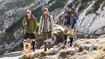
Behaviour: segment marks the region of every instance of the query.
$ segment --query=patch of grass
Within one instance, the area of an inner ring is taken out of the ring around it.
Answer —
[[[21,59],[34,59],[34,57],[27,54],[23,54],[25,55],[22,55]]]
[[[23,25],[21,24],[23,20],[24,17],[21,17],[21,18],[13,23],[12,24],[12,25],[8,27],[5,31],[8,33],[13,32],[17,29]]]
[[[97,0],[93,6],[94,11],[96,11],[100,8],[100,4],[105,0]]]
[[[102,11],[105,6],[105,1],[101,8]]]
[[[55,0],[57,1],[53,4],[51,4],[53,5],[49,7],[49,10],[50,12],[57,8],[59,8],[64,7],[64,6],[67,1],[68,0]]]
[[[105,51],[102,51],[101,50],[97,51],[94,55],[94,59],[105,59]]]
[[[59,56],[66,57],[67,55],[71,55],[71,56],[75,54],[75,51],[63,50],[62,49],[59,53]]]
[[[94,13],[94,10],[89,10],[86,12],[86,16],[89,14]]]
[[[55,0],[51,0],[47,3],[49,4],[53,2]]]
[[[86,6],[82,5],[79,7],[79,11],[82,11],[85,7]]]
[[[39,7],[35,10],[32,11],[32,14],[36,17],[38,22],[39,22],[40,18],[40,17],[42,14],[42,6]]]
[[[92,0],[81,0],[81,4],[85,4],[89,2],[90,1]]]

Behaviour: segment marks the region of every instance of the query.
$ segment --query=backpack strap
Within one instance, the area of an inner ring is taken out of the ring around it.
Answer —
[[[51,22],[51,18],[50,15],[48,15],[49,19],[50,23]],[[42,22],[44,19],[44,15],[42,15]]]

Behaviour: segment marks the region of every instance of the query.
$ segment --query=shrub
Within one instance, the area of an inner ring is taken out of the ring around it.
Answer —
[[[36,18],[39,23],[40,16],[42,15],[42,6],[41,6],[39,7],[35,10],[32,11],[32,13]]]
[[[51,4],[53,5],[49,7],[49,10],[50,12],[57,8],[59,8],[64,7],[64,6],[67,1],[68,0],[55,0],[57,1],[53,4]]]
[[[83,10],[85,8],[82,4],[79,8],[79,11]]]
[[[97,0],[93,6],[95,12],[96,11],[100,8],[100,4],[105,0]]]
[[[85,4],[90,1],[92,0],[81,0],[81,4]]]
[[[13,23],[12,24],[12,25],[8,27],[5,31],[8,32],[12,32],[18,28],[18,27],[22,26],[22,24],[23,16],[22,18],[18,20]]]
[[[18,20],[13,23],[12,24],[12,25],[8,27],[5,31],[11,33],[9,32],[13,32],[20,27],[22,27],[22,23],[24,16],[22,17]],[[42,7],[41,7],[37,8],[37,9],[32,11],[32,14],[39,18],[40,14],[41,16],[41,11]]]

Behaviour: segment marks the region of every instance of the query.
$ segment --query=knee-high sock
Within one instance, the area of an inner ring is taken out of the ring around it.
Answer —
[[[35,41],[32,41],[33,51],[34,51],[35,47],[34,49]]]
[[[64,40],[67,40],[67,35],[64,35]]]
[[[64,35],[64,41],[65,39],[64,45],[66,45],[67,41],[67,35]]]
[[[48,43],[44,42],[45,47],[43,48],[45,48],[44,51],[48,50],[47,49],[47,44]]]
[[[51,46],[51,42],[48,42],[48,48],[49,50]]]
[[[73,41],[73,37],[70,37],[70,43],[74,42]]]

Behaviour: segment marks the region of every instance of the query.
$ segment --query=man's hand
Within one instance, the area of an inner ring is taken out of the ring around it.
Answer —
[[[27,22],[24,24],[27,25]]]
[[[36,34],[36,31],[34,31],[34,34]]]
[[[65,13],[65,15],[66,17],[68,13]]]
[[[74,14],[71,15],[74,16]]]
[[[40,32],[37,33],[40,35]]]
[[[53,32],[52,30],[51,34],[55,33]]]

